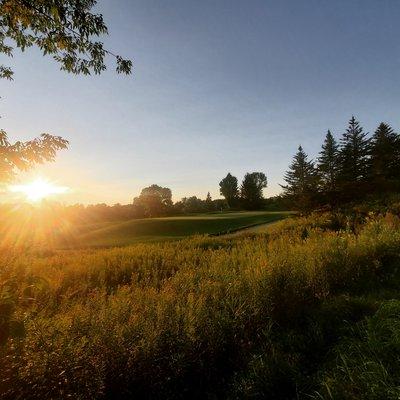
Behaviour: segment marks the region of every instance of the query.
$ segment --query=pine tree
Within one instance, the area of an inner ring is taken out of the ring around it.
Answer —
[[[207,195],[205,202],[206,207],[207,211],[212,211],[214,210],[214,206],[211,195],[210,196],[210,192],[208,192]]]
[[[319,175],[321,179],[322,186],[325,191],[335,191],[337,186],[338,164],[338,145],[335,139],[329,130],[328,131],[318,159],[318,169]]]
[[[339,177],[342,184],[346,184],[360,182],[366,179],[368,174],[370,141],[367,137],[367,133],[364,133],[362,128],[353,115],[349,122],[349,125],[342,137],[340,141],[339,162]]]
[[[295,198],[301,208],[307,208],[311,206],[312,199],[316,193],[317,189],[318,178],[314,164],[312,161],[308,161],[308,157],[300,145],[298,151],[295,155],[288,171],[284,174],[284,179],[287,185],[281,185],[286,195],[290,196]]]
[[[387,124],[382,122],[375,131],[371,141],[371,158],[370,162],[371,168],[371,178],[379,181],[395,179],[400,177],[400,136]]]

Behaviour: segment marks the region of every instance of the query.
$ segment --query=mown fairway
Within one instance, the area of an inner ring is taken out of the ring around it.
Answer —
[[[83,227],[84,232],[78,235],[77,239],[73,246],[84,247],[102,247],[123,246],[136,243],[164,241],[178,239],[197,234],[215,234],[228,233],[246,227],[274,222],[290,215],[290,212],[224,212],[220,213],[199,214],[181,217],[172,217],[145,219],[138,219],[115,223],[108,223],[98,226],[93,229],[89,226]]]

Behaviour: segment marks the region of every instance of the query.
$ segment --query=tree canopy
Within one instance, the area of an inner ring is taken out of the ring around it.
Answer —
[[[58,150],[66,149],[68,145],[68,141],[58,136],[54,136],[47,134],[42,134],[41,136],[30,141],[24,142],[18,141],[13,144],[9,142],[6,132],[0,129],[0,182],[3,183],[10,182],[18,171],[24,171],[30,169],[35,165],[50,161],[54,161],[56,154]]]
[[[394,193],[400,191],[400,137],[389,124],[381,122],[370,138],[353,115],[346,130],[338,143],[329,130],[325,138],[316,167],[312,161],[308,161],[307,155],[300,146],[284,178],[286,185],[282,185],[286,200],[292,199],[292,205],[299,208],[306,208],[311,209],[315,206],[326,206],[335,207],[344,205],[371,194],[384,193]]]
[[[233,207],[234,206],[239,194],[238,187],[238,182],[237,178],[231,175],[231,173],[228,173],[226,177],[221,180],[219,184],[220,188],[220,194],[225,198],[227,203],[229,207]]]
[[[154,184],[150,186],[145,188],[141,192],[140,196],[134,199],[134,204],[143,208],[145,216],[154,217],[164,215],[168,213],[171,209],[172,205],[172,194],[171,189]]]
[[[61,69],[70,73],[87,75],[92,73],[99,74],[106,69],[105,59],[108,54],[116,59],[116,72],[127,74],[131,73],[132,62],[121,57],[104,48],[103,43],[93,38],[107,33],[107,27],[104,22],[101,14],[91,13],[97,2],[93,0],[0,0],[0,54],[12,57],[15,46],[22,51],[31,46],[37,46],[46,55],[52,56],[60,65]],[[29,169],[35,165],[48,161],[54,161],[57,150],[68,148],[68,141],[58,136],[53,136],[46,133],[35,139],[25,142],[18,142],[11,144],[8,140],[7,133],[0,129],[0,183],[8,182],[14,177],[16,172]],[[13,80],[13,70],[8,66],[0,64],[0,78]]]
[[[254,172],[252,173],[246,173],[242,182],[240,191],[243,204],[246,208],[252,209],[256,209],[262,206],[263,196],[263,189],[267,187],[267,179],[266,175],[262,172]]]
[[[107,34],[108,30],[101,14],[91,12],[98,1],[95,0],[3,0],[0,3],[0,52],[7,56],[12,56],[15,46],[23,51],[28,47],[36,46],[46,55],[50,55],[59,63],[62,70],[76,74],[98,74],[106,69],[105,57],[108,55],[116,59],[116,72],[130,74],[132,67],[132,61],[123,58],[106,49],[101,41],[94,40],[101,35]],[[0,77],[10,79],[14,76],[11,68],[0,64]]]

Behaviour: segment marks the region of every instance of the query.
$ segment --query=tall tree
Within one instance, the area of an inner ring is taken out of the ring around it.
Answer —
[[[357,120],[352,116],[348,126],[340,141],[339,164],[339,177],[341,182],[345,185],[353,184],[365,180],[368,174],[370,143],[370,141]]]
[[[255,172],[251,173],[246,173],[242,182],[240,192],[243,203],[246,208],[255,209],[261,207],[263,202],[263,189],[267,187],[267,178],[265,174],[261,172]]]
[[[236,200],[237,202],[239,192],[238,189],[238,182],[237,178],[228,173],[226,177],[221,180],[219,184],[220,188],[220,194],[225,198],[227,203],[229,207],[232,207],[236,205]]]
[[[371,159],[370,161],[372,178],[379,181],[385,180],[389,180],[400,177],[400,136],[387,124],[382,122],[375,131],[371,141]]]
[[[335,191],[337,186],[338,164],[338,145],[335,139],[329,130],[328,131],[325,140],[318,158],[318,172],[321,179],[321,183],[324,191],[328,191],[330,192]]]
[[[284,178],[286,185],[280,185],[284,190],[285,195],[292,198],[295,202],[295,205],[302,209],[311,207],[313,200],[317,191],[318,176],[313,162],[308,160],[308,156],[300,145],[293,159],[288,171],[285,173]]]

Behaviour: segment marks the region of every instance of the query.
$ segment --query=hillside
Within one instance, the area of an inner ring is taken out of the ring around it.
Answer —
[[[256,211],[252,212],[225,212],[219,213],[197,214],[186,216],[140,219],[135,219],[127,221],[114,223],[108,223],[98,227],[80,227],[85,233],[78,234],[74,246],[83,247],[102,247],[123,246],[136,243],[153,242],[181,239],[185,237],[193,235],[226,233],[251,226],[264,224],[279,220],[292,214],[289,212],[271,212]]]

